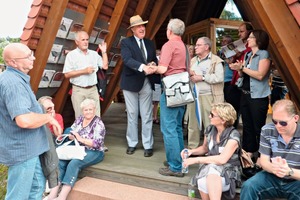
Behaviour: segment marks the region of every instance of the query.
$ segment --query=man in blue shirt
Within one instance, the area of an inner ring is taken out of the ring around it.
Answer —
[[[49,146],[44,125],[49,123],[61,133],[62,131],[57,121],[50,114],[43,114],[42,108],[37,101],[30,85],[30,79],[28,72],[32,69],[35,58],[32,51],[25,45],[20,43],[11,43],[4,48],[3,57],[7,67],[5,71],[0,76],[0,139],[0,163],[9,166],[8,175],[6,200],[42,199],[45,183],[45,178],[41,166],[39,156],[49,150]]]
[[[260,162],[263,170],[251,178],[244,182],[242,186],[240,199],[247,200],[283,198],[296,200],[300,199],[300,125],[298,124],[299,116],[296,107],[292,101],[288,100],[278,100],[273,106],[272,123],[266,125],[262,127],[259,152],[261,153]]]

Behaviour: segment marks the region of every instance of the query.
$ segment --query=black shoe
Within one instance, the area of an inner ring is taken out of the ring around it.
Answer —
[[[145,149],[144,153],[144,157],[151,157],[153,154],[153,149]]]
[[[136,149],[135,147],[128,147],[126,153],[130,155],[134,154],[134,153]]]
[[[181,172],[175,172],[171,171],[168,167],[166,168],[160,168],[159,171],[160,174],[166,176],[173,176],[178,177],[182,177],[185,175]]]

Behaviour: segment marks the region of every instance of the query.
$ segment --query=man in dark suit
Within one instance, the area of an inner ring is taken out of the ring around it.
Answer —
[[[121,54],[123,61],[123,70],[121,76],[121,88],[123,92],[125,100],[127,112],[127,130],[126,135],[128,146],[126,153],[130,155],[135,152],[138,141],[138,117],[140,112],[142,127],[142,141],[144,149],[144,156],[149,157],[153,155],[153,138],[152,127],[153,123],[152,118],[152,91],[154,88],[154,79],[160,75],[153,74],[154,72],[149,65],[157,65],[157,61],[154,43],[148,39],[145,39],[146,30],[145,25],[149,21],[143,21],[139,14],[130,18],[130,25],[129,27],[133,33],[133,36],[123,39],[121,43]]]

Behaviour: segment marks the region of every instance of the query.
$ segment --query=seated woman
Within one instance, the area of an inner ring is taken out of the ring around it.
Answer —
[[[85,156],[83,160],[74,159],[70,160],[59,160],[60,176],[59,175],[60,184],[56,188],[52,189],[50,195],[57,197],[60,185],[62,185],[61,191],[56,199],[59,200],[65,200],[75,183],[77,179],[79,173],[82,169],[100,162],[104,159],[104,140],[106,132],[105,127],[100,117],[95,115],[96,109],[96,104],[94,100],[89,99],[85,99],[80,106],[82,110],[82,115],[77,118],[71,127],[71,134],[69,135],[69,139],[73,140],[75,137],[81,145],[85,147],[87,155]]]
[[[220,200],[223,191],[227,198],[235,198],[236,181],[240,182],[240,163],[238,154],[240,143],[240,133],[233,127],[236,117],[236,112],[232,105],[228,103],[219,103],[213,105],[210,114],[210,125],[206,128],[204,140],[203,144],[196,149],[188,150],[189,155],[199,155],[199,157],[194,157],[185,159],[183,165],[186,167],[193,164],[200,164],[199,171],[195,177],[197,181],[200,194],[202,200],[213,200],[217,199]],[[183,159],[183,150],[181,153]]]

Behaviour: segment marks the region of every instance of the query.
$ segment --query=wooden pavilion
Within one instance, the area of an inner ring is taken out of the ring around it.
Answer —
[[[110,61],[110,67],[108,71],[108,83],[104,101],[101,106],[103,115],[120,91],[119,80],[122,67],[119,44],[121,39],[132,34],[128,29],[130,17],[137,14],[150,21],[146,26],[147,30],[147,37],[154,41],[158,49],[167,41],[165,33],[166,25],[170,18],[180,18],[186,23],[187,29],[185,36],[185,43],[192,43],[191,37],[196,37],[201,31],[216,43],[215,30],[211,27],[237,27],[240,22],[211,20],[209,18],[219,18],[227,0],[212,0],[208,1],[200,0],[77,0],[34,0],[20,41],[26,44],[35,51],[36,61],[34,65],[34,70],[30,72],[32,88],[38,96],[47,94],[53,96],[57,111],[66,116],[71,116],[72,109],[68,107],[68,92],[70,88],[69,80],[65,78],[59,87],[38,88],[45,70],[62,71],[64,51],[75,48],[70,33],[79,27],[98,38],[91,42],[90,48],[96,48],[96,43],[104,39],[107,43]],[[300,2],[296,0],[249,0],[245,1],[234,0],[244,21],[248,21],[252,23],[255,29],[265,29],[269,34],[271,40],[269,50],[276,65],[289,89],[291,98],[300,106],[300,97],[299,93],[300,83],[299,79],[300,69],[300,32],[299,28],[300,22]],[[58,51],[60,55],[57,62],[49,61],[53,49]],[[64,36],[58,34],[64,22],[69,26]]]
[[[34,64],[34,69],[30,73],[32,87],[37,96],[48,95],[53,96],[57,111],[62,113],[67,125],[73,122],[74,118],[69,94],[70,84],[68,79],[59,78],[55,84],[41,85],[41,81],[46,71],[53,74],[62,71],[65,53],[75,47],[72,35],[76,30],[83,29],[91,35],[90,48],[96,49],[99,42],[105,40],[108,45],[109,59],[108,82],[104,100],[101,104],[103,117],[107,122],[107,129],[113,132],[107,141],[110,149],[106,160],[103,164],[94,166],[83,171],[82,176],[89,175],[104,179],[181,194],[185,193],[189,176],[182,179],[159,177],[157,171],[157,163],[161,163],[164,159],[163,146],[161,136],[155,135],[157,144],[155,156],[150,159],[145,159],[141,156],[131,157],[125,155],[125,136],[117,135],[126,127],[125,114],[119,111],[126,109],[120,104],[111,105],[113,100],[121,101],[119,83],[120,75],[122,68],[122,61],[120,57],[120,40],[132,34],[128,29],[130,16],[138,14],[150,22],[146,25],[147,37],[155,42],[158,49],[167,41],[165,32],[168,21],[172,18],[181,18],[185,23],[187,28],[184,38],[185,43],[193,43],[197,37],[206,35],[211,38],[213,43],[217,43],[216,32],[218,28],[236,30],[241,21],[218,20],[227,0],[96,0],[34,0],[20,41],[29,46],[35,53],[36,60]],[[269,48],[272,58],[289,90],[290,96],[300,109],[300,5],[300,0],[234,0],[244,21],[250,21],[255,29],[264,29],[270,34],[270,44]],[[149,174],[144,175],[144,170],[148,170]],[[159,127],[155,127],[156,132],[159,132]],[[216,51],[215,45],[212,51]]]

